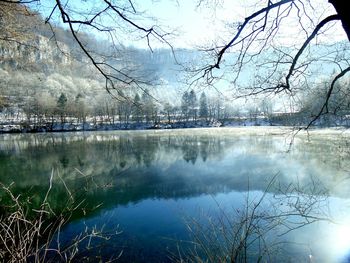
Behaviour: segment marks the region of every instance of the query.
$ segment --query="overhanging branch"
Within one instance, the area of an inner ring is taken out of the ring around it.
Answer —
[[[292,62],[292,64],[286,77],[286,82],[284,86],[284,88],[288,89],[289,91],[290,87],[290,79],[292,76],[294,72],[298,60],[304,51],[305,49],[309,44],[316,36],[321,29],[328,23],[332,21],[338,20],[340,19],[339,15],[335,14],[335,15],[328,16],[328,17],[324,19],[317,25],[312,33],[306,40],[303,44],[301,48],[299,49]]]
[[[269,5],[268,3],[267,7],[263,8],[249,16],[245,18],[244,22],[238,27],[238,31],[237,32],[234,36],[218,53],[217,59],[215,64],[211,66],[213,67],[211,68],[220,68],[220,63],[224,54],[238,39],[243,31],[249,23],[250,21],[259,16],[262,14],[266,13],[265,17],[266,19],[269,12],[269,11],[273,9],[281,6],[288,3],[294,2],[296,0],[283,0],[272,4],[269,0]],[[261,28],[262,32],[265,28],[265,26],[264,26]],[[265,19],[264,25],[266,25],[267,20]]]
[[[350,72],[350,66],[340,72],[333,80],[327,93],[325,101],[322,106],[320,110],[317,115],[313,117],[313,118],[309,123],[306,128],[307,129],[314,124],[314,122],[320,118],[323,114],[327,114],[328,112],[328,104],[332,94],[335,87],[336,82],[349,72]]]

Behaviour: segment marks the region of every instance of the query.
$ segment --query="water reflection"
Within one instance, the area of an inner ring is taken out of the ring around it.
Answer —
[[[83,185],[89,188],[86,196],[88,207],[81,213],[74,216],[75,221],[66,228],[67,237],[79,232],[84,226],[107,222],[110,230],[120,224],[123,228],[124,234],[118,237],[109,246],[109,250],[116,250],[122,246],[128,256],[135,255],[135,246],[139,252],[137,259],[165,259],[167,251],[160,248],[164,246],[164,237],[175,239],[188,237],[181,221],[181,214],[189,213],[195,216],[199,209],[213,209],[213,196],[222,203],[239,206],[242,194],[248,190],[264,191],[273,177],[277,174],[279,185],[288,187],[291,183],[301,185],[304,193],[313,192],[311,185],[317,184],[328,189],[334,199],[347,198],[350,191],[349,174],[349,157],[346,146],[347,139],[325,135],[308,138],[303,136],[296,137],[291,151],[287,152],[289,142],[283,134],[271,136],[265,133],[242,133],[234,129],[206,130],[168,131],[156,132],[152,131],[124,132],[17,135],[1,135],[0,140],[0,181],[6,184],[15,183],[15,192],[30,195],[46,191],[50,175],[53,169],[56,188],[52,193],[51,202],[58,209],[64,205],[65,188],[60,182],[61,177],[69,189],[81,189]],[[343,251],[334,252],[338,256],[346,250],[341,244],[346,244],[347,240],[339,238],[333,227],[328,228],[322,225],[322,230],[310,227],[309,233],[318,233],[320,239],[335,240],[331,245]],[[304,255],[320,254],[326,248],[324,243],[319,245],[317,254],[304,251]],[[299,242],[302,237],[302,232],[294,240]],[[323,257],[337,258],[329,253]],[[339,228],[339,233],[345,233],[346,229]],[[311,239],[307,242],[312,243],[316,239]],[[91,209],[101,204],[98,209]]]
[[[34,187],[46,187],[53,168],[72,188],[81,184],[82,174],[88,177],[93,177],[96,184],[100,186],[109,186],[105,191],[117,196],[114,200],[115,204],[133,202],[147,198],[161,197],[172,198],[204,194],[212,194],[234,190],[239,191],[246,191],[248,179],[250,190],[264,190],[271,177],[279,172],[279,180],[287,185],[292,181],[307,185],[312,178],[316,178],[330,190],[334,195],[347,197],[349,190],[348,176],[349,164],[340,147],[344,145],[343,141],[321,139],[317,137],[309,141],[303,138],[296,138],[291,152],[287,153],[288,142],[285,136],[247,135],[235,134],[235,131],[221,134],[215,131],[211,132],[192,131],[190,135],[173,132],[135,132],[52,134],[2,136],[0,143],[0,180],[6,184],[14,182],[22,191]],[[124,195],[126,191],[130,196]]]

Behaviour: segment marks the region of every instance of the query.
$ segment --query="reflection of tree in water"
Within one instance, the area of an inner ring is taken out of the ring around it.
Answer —
[[[140,165],[144,164],[146,167],[150,167],[152,163],[155,159],[156,154],[159,148],[159,138],[150,136],[145,136],[147,137],[134,137],[128,140],[129,141],[129,145],[132,155],[135,159],[136,162]]]
[[[134,136],[136,137],[128,136],[120,136],[117,140],[113,140],[100,142],[96,142],[88,143],[89,152],[88,155],[93,156],[96,162],[100,162],[104,164],[107,169],[112,166],[105,164],[106,160],[111,162],[123,169],[131,166],[140,165],[144,165],[147,167],[149,167],[155,159],[156,153],[159,147],[159,140],[155,137],[149,137],[147,136],[143,137]]]
[[[225,154],[225,150],[229,149],[231,147],[235,144],[235,141],[232,141],[218,137],[204,137],[206,138],[201,138],[201,154],[203,161],[211,158],[222,159]]]
[[[291,150],[291,154],[295,155],[299,159],[307,161],[313,160],[324,164],[328,167],[339,170],[348,171],[350,170],[350,163],[346,160],[350,160],[350,153],[349,149],[350,143],[350,138],[346,136],[340,136],[336,138],[328,136],[321,137],[323,136],[312,135],[306,140],[301,139],[297,138]]]
[[[35,185],[46,185],[52,170],[57,171],[68,186],[73,188],[81,186],[78,178],[93,176],[94,182],[98,185],[117,186],[121,177],[121,173],[129,169],[141,171],[151,169],[156,161],[162,163],[164,156],[169,165],[180,157],[187,162],[194,164],[200,159],[204,162],[210,159],[220,159],[226,149],[230,148],[233,143],[227,143],[227,139],[222,139],[216,136],[165,134],[141,134],[133,135],[127,134],[105,135],[95,134],[79,135],[72,134],[68,136],[63,134],[40,136],[13,137],[13,141],[7,141],[6,148],[2,147],[0,159],[1,166],[0,179],[4,184],[14,182],[23,189]],[[141,180],[147,174],[134,173],[123,179],[129,181],[128,185],[135,185],[136,181]],[[156,178],[151,179],[156,182],[158,177],[163,178],[164,173],[152,173]]]
[[[143,183],[150,185],[168,180],[178,180],[182,176],[178,169],[173,169],[177,165],[183,165],[178,161],[186,162],[194,165],[196,169],[205,163],[219,162],[226,157],[228,150],[233,157],[229,164],[237,171],[246,172],[245,163],[250,163],[248,170],[258,178],[268,173],[268,165],[274,162],[277,155],[268,158],[275,153],[282,151],[280,145],[284,138],[265,136],[223,136],[219,134],[194,133],[190,135],[186,134],[170,133],[111,134],[101,135],[92,135],[68,136],[58,135],[45,137],[41,136],[26,137],[29,142],[14,140],[14,146],[3,146],[0,157],[0,181],[7,183],[15,182],[25,188],[31,185],[46,184],[53,168],[60,171],[60,175],[71,187],[80,184],[75,180],[83,175],[94,176],[95,182],[99,185],[117,186],[121,180],[127,185],[137,186]],[[304,160],[314,159],[323,161],[327,164],[338,158],[339,154],[333,157],[325,154],[324,148],[328,152],[336,152],[334,148],[345,142],[321,139],[303,143],[296,140],[291,153],[293,159],[304,165]],[[216,183],[221,175],[226,186],[228,182],[225,173],[221,172],[215,175]],[[191,170],[186,166],[185,174]],[[23,143],[24,147],[17,147]],[[337,165],[333,162],[332,168]],[[77,168],[81,173],[77,172]]]
[[[0,181],[8,184],[14,181],[18,189],[18,193],[23,193],[32,188],[39,193],[41,189],[46,189],[51,172],[53,167],[55,173],[60,175],[70,189],[79,189],[86,180],[83,175],[94,180],[88,185],[92,187],[98,186],[102,188],[97,191],[94,190],[88,198],[90,203],[94,205],[103,202],[105,206],[139,201],[145,198],[161,197],[166,198],[173,198],[199,195],[203,193],[216,193],[232,189],[240,191],[245,191],[247,185],[246,176],[251,175],[250,188],[255,190],[264,189],[268,177],[274,175],[272,167],[285,167],[279,162],[281,138],[266,136],[223,136],[219,134],[194,134],[188,135],[176,134],[128,134],[108,135],[97,137],[76,137],[72,140],[61,140],[58,135],[52,139],[39,141],[13,152],[13,147],[8,147],[0,153]],[[313,146],[304,149],[304,145],[296,141],[294,151],[290,159],[296,160],[298,170],[305,160],[309,161],[312,156],[326,153],[320,149],[322,142],[327,144],[326,152],[331,152],[332,142],[319,141],[312,141]],[[54,195],[58,201],[65,192],[65,187],[60,187]],[[55,184],[60,183],[59,177],[55,177]],[[270,157],[276,152],[278,156]],[[288,177],[283,177],[289,182]],[[231,159],[225,158],[231,155]]]
[[[7,174],[16,173],[16,177],[21,178],[30,171],[39,176],[44,174],[49,175],[52,168],[63,170],[63,175],[67,178],[73,178],[74,170],[73,168],[77,168],[88,174],[99,174],[102,170],[107,171],[113,169],[117,166],[122,169],[136,165],[150,167],[156,159],[157,154],[176,159],[178,151],[182,152],[183,159],[194,164],[200,156],[204,162],[211,158],[221,158],[223,151],[222,144],[226,141],[215,136],[162,135],[153,134],[139,135],[131,135],[127,134],[117,135],[106,135],[94,134],[80,135],[72,134],[68,136],[64,134],[54,134],[43,136],[38,135],[18,136],[9,137],[1,147],[1,155],[0,162],[4,164],[0,173],[0,178]]]
[[[208,136],[169,136],[163,137],[161,136],[152,135],[148,136],[140,136],[120,137],[117,144],[118,148],[114,150],[114,154],[119,155],[121,167],[122,168],[137,164],[143,166],[150,167],[155,160],[157,153],[161,153],[161,155],[174,155],[174,151],[181,150],[183,158],[186,162],[190,162],[195,164],[199,156],[201,157],[204,162],[209,158],[220,158],[224,154],[224,150],[228,148],[232,144],[226,144],[225,140],[218,137]],[[112,141],[108,143],[116,143]]]
[[[208,140],[203,140],[200,145],[200,154],[202,158],[203,162],[205,162],[207,160],[208,156],[208,152],[209,146],[210,144]]]
[[[199,151],[198,142],[198,138],[196,137],[194,138],[187,138],[184,140],[181,148],[183,153],[183,158],[186,162],[190,162],[194,165],[196,161],[198,156]]]
[[[62,165],[62,167],[67,168],[69,164],[69,158],[68,160],[67,156],[63,155],[60,159],[61,160],[59,160]]]
[[[218,137],[194,136],[190,137],[186,136],[188,137],[183,137],[182,145],[181,149],[183,154],[183,158],[186,162],[190,162],[194,165],[199,155],[204,163],[209,158],[216,158],[220,159],[224,153],[225,149],[229,148],[229,146],[232,146],[232,143],[227,144],[227,141]]]

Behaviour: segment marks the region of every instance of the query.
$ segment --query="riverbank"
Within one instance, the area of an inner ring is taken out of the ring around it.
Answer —
[[[51,123],[37,124],[29,124],[18,122],[20,123],[0,123],[0,133],[31,133],[54,132],[63,132],[86,131],[100,131],[123,130],[139,130],[162,129],[172,129],[195,128],[227,127],[252,126],[276,126],[262,119],[254,121],[248,120],[232,121],[234,120],[223,121],[225,120],[217,121],[218,120],[208,121],[203,120],[195,121],[182,121],[169,123],[167,122],[161,122],[156,124],[143,122],[135,122],[123,123],[119,122],[111,123],[92,123],[94,122],[79,123],[49,124]]]
[[[230,127],[251,127],[255,126],[270,127],[306,127],[309,123],[286,123],[281,121],[271,120],[263,118],[258,118],[256,119],[236,119],[214,120],[209,121],[203,120],[190,121],[164,122],[155,123],[147,122],[113,122],[115,123],[107,122],[92,122],[78,123],[74,122],[58,123],[53,123],[29,124],[25,122],[13,122],[7,121],[0,122],[0,134],[9,133],[36,133],[59,132],[95,131],[131,130],[159,130],[176,129],[199,128]],[[349,127],[348,123],[334,123],[327,125],[322,124],[316,121],[312,127],[317,128],[337,128],[346,129]]]

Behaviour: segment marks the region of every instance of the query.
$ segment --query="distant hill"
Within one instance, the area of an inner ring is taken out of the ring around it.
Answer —
[[[6,15],[2,15],[0,26],[1,32],[12,32],[12,34],[4,34],[0,36],[0,96],[19,96],[23,97],[37,95],[44,93],[56,98],[63,92],[70,98],[74,98],[79,94],[84,94],[89,100],[106,94],[104,87],[105,83],[102,77],[93,66],[86,55],[82,52],[72,37],[71,32],[59,27],[50,27],[40,15],[19,5],[10,4],[7,8]],[[165,48],[153,51],[121,46],[117,47],[113,46],[107,41],[98,41],[93,36],[80,32],[80,37],[89,49],[103,57],[105,61],[118,68],[129,68],[137,77],[151,80],[155,83],[174,87],[178,86],[178,77],[181,67],[175,63],[173,53]],[[176,53],[179,60],[187,60],[196,55],[190,50],[177,50]],[[154,94],[161,97],[169,97],[176,95],[176,91],[170,91],[171,95],[166,96],[167,88],[163,88],[160,92],[153,90]],[[137,90],[130,91],[126,89],[124,93],[142,92]],[[15,16],[16,20],[12,21]]]

